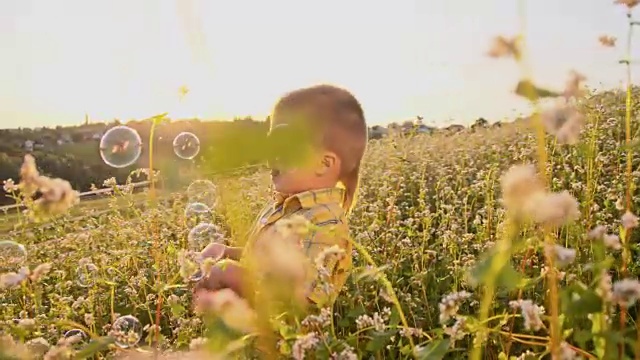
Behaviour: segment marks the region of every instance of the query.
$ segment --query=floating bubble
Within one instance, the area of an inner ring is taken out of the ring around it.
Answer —
[[[101,139],[100,144],[100,154],[103,160],[106,164],[115,168],[122,168],[127,167],[135,163],[141,155],[142,147],[142,142],[138,133],[132,128],[125,126],[116,126],[106,132]]]
[[[179,157],[183,159],[190,160],[196,157],[200,150],[200,142],[197,136],[192,133],[188,132],[182,132],[176,136],[173,142],[173,146],[175,154]]]
[[[140,322],[136,317],[129,315],[124,315],[115,320],[111,328],[109,335],[115,339],[115,344],[119,347],[124,349],[132,347],[138,344],[142,336],[142,326]]]
[[[189,203],[194,203],[198,202],[207,205],[210,209],[215,207],[217,200],[217,190],[215,185],[211,181],[207,180],[197,180],[191,183],[187,189],[187,195]]]
[[[80,348],[82,344],[86,342],[88,338],[87,334],[83,331],[79,329],[74,329],[67,331],[64,335],[65,340],[66,340],[69,345],[73,345],[71,346],[76,349]]]
[[[94,285],[98,276],[98,267],[92,263],[86,263],[84,264],[80,264],[76,272],[77,276],[76,283],[81,287],[90,287]]]
[[[196,202],[188,204],[185,210],[185,219],[190,226],[193,226],[197,224],[210,222],[214,219],[211,211],[209,207],[202,203]]]
[[[195,251],[199,251],[203,250],[206,246],[212,243],[224,243],[224,236],[220,228],[214,224],[208,223],[201,223],[196,226],[189,232],[188,237],[188,246],[190,250]]]
[[[205,261],[209,260],[213,260],[214,263],[220,260],[224,257],[225,251],[225,245],[221,242],[215,242],[206,246],[207,247],[200,252],[192,251],[189,255],[190,259],[198,266],[193,272],[189,279],[190,281],[195,282],[199,281],[203,278],[205,274],[202,270],[202,265]]]
[[[189,277],[189,281],[193,282],[197,282],[201,280],[204,276],[204,273],[201,268],[202,262],[202,257],[197,252],[193,251],[187,255],[189,260],[194,264],[197,266],[193,268],[189,268],[189,272],[191,272],[191,275]]]
[[[27,253],[25,247],[21,244],[9,240],[0,241],[0,269],[9,270],[14,270],[21,266],[25,261],[27,257]]]

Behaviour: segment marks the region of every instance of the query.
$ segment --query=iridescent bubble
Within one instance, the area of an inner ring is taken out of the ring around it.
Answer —
[[[87,334],[83,331],[79,329],[74,329],[67,331],[64,335],[65,341],[74,348],[76,349],[80,348],[82,344],[86,342],[88,338]]]
[[[197,202],[188,204],[185,210],[185,220],[189,226],[194,226],[201,223],[207,223],[213,221],[213,216],[210,208],[206,205],[202,203]]]
[[[25,247],[21,244],[15,242],[13,241],[5,240],[0,242],[0,269],[7,270],[14,270],[20,267],[25,261],[27,257],[27,253]]]
[[[210,209],[214,208],[217,202],[217,190],[215,185],[211,181],[207,180],[197,180],[191,183],[187,189],[187,195],[189,203],[194,203],[198,202],[207,205]]]
[[[199,281],[203,278],[205,274],[202,270],[202,264],[206,261],[213,261],[213,263],[217,262],[224,257],[226,246],[221,242],[214,242],[214,243],[207,245],[201,252],[191,251],[188,255],[193,262],[199,266],[195,269],[189,279],[190,281],[195,282]]]
[[[208,245],[212,243],[224,243],[224,236],[220,228],[214,224],[208,223],[201,223],[196,226],[189,232],[188,237],[188,246],[189,250],[196,251],[201,251]]]
[[[188,132],[182,132],[175,137],[173,142],[173,146],[175,154],[179,157],[183,159],[190,160],[196,157],[200,150],[200,142],[197,136],[192,133]]]
[[[194,269],[189,269],[191,273],[189,280],[192,282],[197,282],[201,280],[204,276],[204,274],[202,270],[201,269],[202,261],[202,257],[197,252],[193,251],[187,255],[189,261],[190,261],[198,267],[192,268]]]
[[[76,271],[77,276],[76,283],[81,287],[90,287],[94,285],[98,276],[98,267],[92,263],[83,263],[85,264],[80,264]]]
[[[101,139],[100,144],[100,154],[103,160],[106,164],[115,168],[123,168],[132,165],[137,161],[141,154],[142,148],[142,142],[138,133],[132,128],[125,126],[116,126],[106,132]]]
[[[200,268],[198,268],[196,272],[194,272],[189,279],[189,280],[193,282],[197,282],[204,278],[204,274]]]
[[[115,339],[115,344],[119,347],[124,349],[132,347],[138,344],[142,336],[142,326],[140,322],[136,317],[129,315],[118,317],[114,322],[109,333],[109,335]]]

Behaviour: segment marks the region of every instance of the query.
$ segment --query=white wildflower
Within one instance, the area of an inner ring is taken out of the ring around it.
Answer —
[[[598,39],[602,46],[603,45],[605,47],[615,47],[617,39],[616,37],[605,35],[601,35]]]
[[[450,336],[454,341],[458,340],[462,340],[466,335],[465,329],[466,323],[466,319],[461,317],[456,319],[456,321],[453,326],[450,327],[444,326],[444,333]]]
[[[441,302],[439,304],[439,308],[440,314],[439,319],[440,323],[444,324],[446,322],[457,315],[460,306],[463,301],[469,298],[471,294],[465,291],[460,291],[462,292],[451,293],[442,298]]]
[[[562,342],[560,345],[560,360],[577,360],[582,358],[579,356],[575,350],[573,350],[567,342]]]
[[[611,234],[608,234],[603,237],[603,242],[606,247],[615,250],[621,250],[622,246],[619,236]]]
[[[548,133],[555,136],[559,143],[572,145],[578,142],[580,133],[583,125],[584,125],[584,117],[581,112],[578,111],[576,107],[565,103],[559,103],[541,114],[542,121]]]
[[[587,238],[593,240],[598,240],[603,238],[606,233],[606,227],[602,225],[599,225],[594,228],[588,233]]]
[[[619,305],[628,307],[634,304],[640,297],[640,282],[636,279],[625,279],[618,281],[613,284],[613,301]]]
[[[519,51],[517,42],[517,38],[507,38],[503,36],[497,36],[493,38],[490,49],[487,53],[488,56],[495,58],[508,57],[519,58]]]
[[[576,98],[581,96],[584,94],[584,90],[580,86],[582,82],[586,81],[586,77],[582,74],[579,73],[574,70],[571,70],[569,76],[569,78],[566,83],[564,92],[563,94],[567,99],[572,97]]]
[[[557,244],[552,247],[548,245],[545,245],[545,250],[546,256],[553,256],[554,261],[554,265],[559,268],[564,267],[574,262],[577,252],[575,249],[569,249]]]
[[[312,349],[318,344],[319,340],[317,335],[314,331],[310,333],[302,336],[297,339],[294,343],[292,347],[292,357],[296,360],[301,360],[305,359],[305,355],[307,351]]]
[[[18,186],[15,183],[11,178],[10,178],[3,181],[3,190],[7,193],[12,193],[18,190]]]
[[[631,229],[637,227],[639,222],[638,217],[628,210],[621,218],[621,222],[623,227],[626,229]]]
[[[19,273],[12,272],[0,274],[0,289],[5,289],[12,288],[17,286],[27,279],[30,273],[29,269],[27,267],[23,267],[17,272]]]
[[[603,301],[608,302],[612,301],[613,297],[612,278],[606,270],[602,270],[598,283],[598,285],[596,289],[596,293],[601,297]]]
[[[544,313],[544,307],[534,304],[532,300],[520,300],[516,301],[511,301],[509,304],[511,308],[516,309],[520,308],[522,316],[524,320],[525,329],[530,330],[538,331],[544,326],[542,320],[540,316]]]
[[[317,316],[312,314],[307,316],[301,323],[304,327],[309,328],[322,329],[330,325],[332,317],[332,313],[330,308],[323,308]]]
[[[39,265],[35,268],[31,274],[30,279],[35,282],[39,281],[39,280],[47,274],[51,270],[52,266],[50,263],[44,263]]]

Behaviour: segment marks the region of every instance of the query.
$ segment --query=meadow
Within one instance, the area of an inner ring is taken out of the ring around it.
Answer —
[[[41,176],[32,158],[25,158],[19,184],[5,183],[5,191],[26,207],[26,212],[0,219],[7,230],[0,247],[0,359],[109,359],[114,358],[211,359],[250,358],[265,354],[273,358],[316,359],[584,359],[640,359],[640,322],[636,322],[640,287],[637,257],[638,219],[633,212],[640,204],[636,185],[640,177],[637,130],[640,90],[629,85],[626,91],[585,91],[580,85],[586,78],[574,71],[562,92],[538,88],[527,74],[523,38],[496,37],[489,56],[512,59],[523,66],[523,78],[514,89],[540,109],[542,100],[556,100],[547,111],[498,127],[408,135],[396,134],[370,141],[363,164],[358,198],[350,218],[354,266],[345,288],[334,305],[300,317],[292,303],[253,306],[230,291],[221,291],[193,303],[192,282],[196,270],[212,264],[195,264],[192,253],[211,240],[242,246],[258,212],[271,195],[268,172],[259,167],[236,174],[203,178],[192,171],[192,184],[204,184],[207,191],[164,191],[153,188],[139,195],[124,189],[103,200],[81,208],[68,181]],[[274,269],[292,269],[296,253],[284,247],[266,260]],[[202,239],[193,234],[195,224],[208,221],[209,237]],[[630,11],[639,1],[617,0],[629,8],[629,28],[634,27]],[[194,194],[211,210],[194,211]],[[615,39],[604,37],[599,41],[607,47],[615,47]],[[149,167],[153,169],[153,143],[149,140]],[[141,169],[136,176],[163,177]],[[324,259],[314,261],[321,271]],[[631,60],[621,61],[631,71]]]
[[[513,165],[536,162],[536,138],[530,121],[522,121],[494,129],[478,129],[456,134],[394,136],[370,142],[364,163],[359,199],[350,220],[356,248],[354,252],[354,273],[334,307],[295,325],[279,324],[279,350],[283,356],[348,359],[353,358],[404,358],[413,356],[425,359],[465,357],[478,341],[483,342],[485,359],[548,355],[550,326],[546,294],[548,269],[536,225],[521,223],[516,232],[507,230],[508,215],[502,202],[505,172]],[[171,352],[207,348],[217,350],[221,359],[236,354],[251,341],[238,330],[238,321],[223,314],[215,321],[193,313],[188,278],[183,280],[179,250],[187,247],[187,235],[192,225],[185,216],[185,191],[161,196],[141,207],[121,206],[141,200],[139,194],[120,192],[110,197],[106,212],[69,222],[70,214],[48,220],[48,227],[34,226],[12,232],[10,240],[26,245],[30,277],[13,288],[6,277],[0,293],[2,332],[14,336],[2,338],[2,358],[13,359],[47,354],[50,359],[82,357],[108,358],[125,355],[148,356],[156,348]],[[637,272],[635,257],[637,234],[631,234],[624,243],[624,250],[608,249],[586,235],[599,224],[617,235],[624,212],[626,149],[623,145],[624,92],[607,92],[593,95],[583,105],[588,120],[578,146],[559,145],[555,137],[546,136],[547,162],[551,190],[568,190],[579,202],[580,219],[552,231],[559,244],[577,251],[558,273],[558,302],[561,313],[561,351],[587,358],[618,358],[619,343],[626,343],[621,355],[636,348],[635,309],[630,302],[625,320],[603,293],[601,269],[610,268],[613,281]],[[217,199],[214,221],[228,242],[239,242],[270,193],[268,173],[263,170],[249,175],[216,178]],[[142,337],[134,348],[118,347],[108,335],[111,323],[122,314],[138,318]],[[506,235],[510,240],[508,261],[489,279],[490,268]],[[63,341],[67,331],[76,329],[89,336],[74,346]],[[483,320],[478,315],[490,285],[495,289]],[[526,312],[513,309],[518,299],[529,305]],[[632,176],[635,184],[640,173],[634,160]],[[638,206],[634,188],[634,206]]]

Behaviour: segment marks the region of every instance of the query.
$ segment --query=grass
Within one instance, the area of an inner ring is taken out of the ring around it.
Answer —
[[[123,208],[128,206],[132,203],[138,203],[146,198],[146,193],[142,192],[136,194],[130,198],[115,198],[110,196],[106,197],[98,197],[83,200],[76,206],[71,209],[66,213],[64,218],[59,220],[68,221],[72,219],[77,219],[88,216],[94,213],[99,213],[112,208]],[[21,223],[27,221],[22,213],[22,210],[12,209],[0,216],[0,234],[7,233],[13,230],[19,229],[25,226],[34,226],[34,224],[27,225]]]
[[[550,350],[549,315],[539,314],[543,326],[536,330],[524,322],[526,315],[510,307],[510,301],[531,300],[532,305],[548,307],[545,295],[547,267],[542,239],[534,226],[522,223],[508,231],[508,214],[499,200],[503,195],[500,178],[514,164],[536,163],[536,139],[529,125],[525,122],[494,129],[482,129],[452,136],[444,134],[395,137],[372,141],[365,156],[359,198],[350,221],[353,239],[357,246],[353,273],[334,307],[328,310],[329,323],[314,318],[301,325],[278,324],[280,354],[296,355],[308,341],[307,356],[325,359],[328,355],[387,358],[460,358],[476,344],[483,344],[483,358],[504,358],[530,352],[544,357]],[[181,276],[180,250],[189,247],[184,192],[163,195],[162,201],[137,207],[128,206],[145,199],[143,194],[126,195],[82,203],[64,217],[36,230],[14,232],[13,240],[26,245],[29,256],[27,265],[33,270],[40,263],[51,263],[52,270],[40,279],[0,293],[0,319],[6,320],[3,330],[33,347],[40,337],[53,346],[68,329],[81,329],[97,339],[105,336],[117,315],[133,315],[145,329],[137,349],[185,350],[204,341],[206,328],[216,334],[207,342],[209,348],[241,355],[246,341],[226,316],[204,318],[192,312],[190,286]],[[574,352],[584,357],[618,358],[619,339],[627,339],[621,353],[632,353],[635,344],[635,308],[630,306],[624,329],[618,325],[621,314],[602,290],[600,269],[609,269],[614,282],[624,275],[615,271],[622,260],[621,252],[603,248],[598,241],[587,240],[586,234],[597,224],[616,234],[625,208],[616,208],[616,201],[625,199],[625,149],[618,141],[625,110],[611,105],[624,100],[625,93],[609,92],[596,95],[583,107],[589,121],[577,146],[558,145],[552,137],[545,138],[550,191],[568,190],[580,203],[580,219],[552,231],[559,244],[576,250],[575,262],[558,270],[559,351]],[[269,194],[268,174],[261,171],[255,174],[215,179],[219,197],[214,220],[230,244],[240,244]],[[98,358],[140,353],[110,345],[105,345],[93,355]],[[78,277],[86,263],[96,265],[89,288],[79,284]],[[105,209],[101,215],[70,222],[63,219]],[[497,244],[506,244],[502,265],[496,266]],[[635,252],[636,233],[631,232],[625,251]],[[35,319],[35,326],[15,325],[12,319]],[[626,276],[636,277],[637,263],[627,263]],[[492,293],[485,292],[487,281],[492,285]],[[448,294],[454,303],[440,301]],[[638,161],[632,164],[637,178]],[[487,273],[484,264],[494,269]]]

